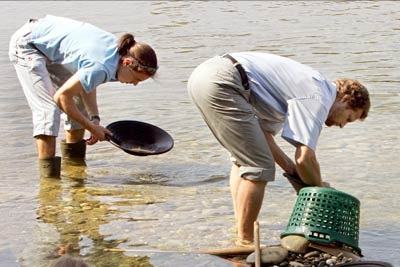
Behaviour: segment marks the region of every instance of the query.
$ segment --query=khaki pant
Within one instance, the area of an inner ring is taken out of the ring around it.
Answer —
[[[275,163],[267,142],[264,136],[263,131],[250,103],[249,102],[251,91],[243,88],[240,75],[229,59],[217,56],[202,63],[194,70],[189,79],[188,84],[188,92],[194,102],[202,114],[203,118],[214,135],[221,145],[230,152],[232,161],[240,167],[239,172],[240,176],[246,179],[254,181],[273,181],[275,177]]]

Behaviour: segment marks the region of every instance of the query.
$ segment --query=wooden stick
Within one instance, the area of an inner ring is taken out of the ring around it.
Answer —
[[[246,255],[250,254],[254,252],[254,248],[248,247],[231,247],[233,248],[218,249],[199,251],[194,251],[190,252],[184,251],[164,251],[160,250],[142,249],[135,249],[113,248],[105,248],[104,251],[107,252],[127,252],[148,253],[188,253],[207,254],[217,256],[227,256],[242,255]]]
[[[142,249],[133,249],[115,248],[104,248],[103,251],[108,252],[129,252],[146,253],[183,253],[185,252],[173,251],[164,251],[160,250]]]
[[[199,253],[210,254],[210,255],[221,256],[229,256],[242,255],[246,255],[250,254],[254,252],[254,248],[250,247],[231,247],[233,248],[217,249],[203,251],[199,251]]]
[[[255,252],[255,267],[261,267],[261,263],[260,246],[259,228],[259,223],[260,222],[256,221],[254,223],[254,234]]]

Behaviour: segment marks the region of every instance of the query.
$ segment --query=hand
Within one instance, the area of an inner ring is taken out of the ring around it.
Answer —
[[[304,187],[311,186],[307,184],[300,178],[300,176],[296,173],[291,174],[285,173],[282,174],[288,179],[288,180],[294,189],[295,189],[296,193],[297,194],[298,194],[300,190]]]
[[[322,185],[323,187],[327,187],[331,188],[331,186],[329,182],[324,182],[323,180]]]
[[[93,145],[97,143],[98,141],[98,140],[95,136],[91,134],[89,138],[85,140],[88,145]]]
[[[299,184],[307,186],[308,184],[305,183],[300,177],[297,173],[290,174],[288,173],[283,173],[283,174],[287,179],[295,182]]]
[[[98,142],[99,141],[104,141],[108,140],[106,136],[107,135],[112,135],[112,132],[100,125],[97,125],[100,123],[95,121],[97,120],[93,121],[93,126],[90,131],[91,133],[91,135],[86,141],[88,145],[92,145]]]

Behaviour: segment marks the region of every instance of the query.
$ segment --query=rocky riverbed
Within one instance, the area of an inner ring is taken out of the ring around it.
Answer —
[[[288,257],[284,260],[277,266],[282,267],[291,266],[318,267],[328,267],[344,263],[352,262],[354,260],[351,258],[349,258],[341,254],[334,256],[328,253],[324,253],[316,250],[303,255],[304,254],[300,254],[294,253],[289,252]]]
[[[300,253],[291,252],[280,246],[274,247],[266,247],[261,249],[260,254],[261,261],[263,266],[274,267],[328,267],[335,266],[340,264],[347,263],[355,261],[359,261],[359,257],[355,255],[352,258],[351,254],[339,252],[338,254],[334,255],[318,250],[311,250],[304,254]],[[255,264],[255,253],[251,253],[246,259],[246,262],[250,264]]]

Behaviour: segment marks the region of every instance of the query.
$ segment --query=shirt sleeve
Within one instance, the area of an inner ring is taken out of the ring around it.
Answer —
[[[103,67],[101,65],[97,64],[93,64],[89,66],[86,66],[78,70],[77,75],[79,76],[81,84],[86,92],[89,93],[94,90],[97,86],[107,81],[107,74]]]
[[[326,120],[328,113],[327,109],[318,99],[308,98],[301,99],[292,99],[288,101],[288,110],[287,117],[283,126],[282,137],[290,143],[294,145],[303,144],[315,151],[316,150],[317,142],[321,132],[323,124]]]
[[[270,133],[275,136],[282,128],[283,127],[283,123],[281,122],[272,121],[267,119],[258,119],[260,125],[263,131]]]

